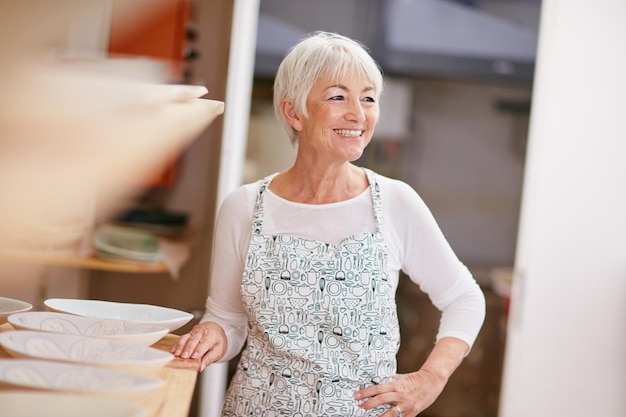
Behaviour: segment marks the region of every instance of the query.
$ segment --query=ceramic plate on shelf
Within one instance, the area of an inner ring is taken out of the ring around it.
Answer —
[[[101,250],[96,250],[95,255],[99,258],[116,262],[136,264],[155,264],[159,263],[162,259],[161,258],[142,260],[144,259],[131,258],[114,254]]]
[[[87,416],[92,417],[146,417],[148,413],[147,409],[136,404],[111,398],[64,393],[55,393],[30,391],[0,391],[0,410],[2,410],[2,416],[13,417],[83,417]]]
[[[0,297],[0,325],[6,322],[9,315],[19,312],[27,311],[31,310],[33,306],[29,303],[20,300],[9,298],[4,297]]]
[[[124,399],[136,399],[157,391],[165,386],[165,381],[158,379],[150,378],[134,374],[90,366],[50,361],[31,359],[0,359],[0,382],[17,387],[45,390],[70,392],[103,396]]]
[[[24,330],[34,330],[105,338],[148,346],[154,344],[168,333],[169,329],[163,326],[146,325],[128,321],[111,319],[104,319],[80,316],[66,313],[34,311],[11,314],[8,321],[14,328]]]
[[[24,330],[14,330],[0,333],[0,343],[9,354],[14,357],[50,360],[97,366],[132,372],[151,372],[165,366],[174,358],[172,354],[158,349],[114,340],[66,334]]]
[[[130,260],[135,260],[141,262],[157,262],[161,257],[159,240],[156,235],[148,231],[127,227],[111,225],[104,225],[99,228],[94,237],[93,243],[98,252]]]
[[[44,301],[46,308],[51,311],[58,312],[62,312],[81,316],[130,321],[148,325],[154,325],[167,327],[170,331],[174,331],[186,324],[193,318],[192,314],[176,309],[146,304],[141,304],[93,300],[52,298]]]

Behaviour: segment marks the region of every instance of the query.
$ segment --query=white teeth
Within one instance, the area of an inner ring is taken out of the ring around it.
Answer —
[[[362,132],[361,130],[352,130],[340,129],[342,130],[337,129],[334,131],[343,136],[347,136],[356,137],[361,136]]]

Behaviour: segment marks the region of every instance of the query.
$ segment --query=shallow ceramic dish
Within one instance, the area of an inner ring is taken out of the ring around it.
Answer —
[[[107,338],[120,341],[148,346],[154,344],[168,333],[169,329],[163,326],[146,325],[128,321],[87,317],[74,315],[66,313],[33,311],[16,313],[9,316],[8,321],[14,328],[24,330],[34,330],[87,336],[92,337]]]
[[[94,237],[93,243],[98,252],[102,252],[110,255],[132,260],[143,262],[155,262],[159,260],[161,255],[158,237],[153,233],[143,230],[120,226],[110,225],[104,225],[99,228]]]
[[[170,331],[174,331],[186,324],[193,318],[192,314],[176,309],[152,305],[93,300],[51,298],[44,301],[46,308],[51,311],[68,313],[81,316],[130,321],[148,325],[154,325],[167,327]]]
[[[122,256],[115,254],[109,253],[105,251],[101,250],[96,250],[95,254],[102,259],[109,260],[117,262],[121,262],[135,264],[139,263],[144,264],[155,264],[163,260],[161,257],[153,259],[141,259]]]
[[[28,311],[32,309],[32,304],[20,300],[4,297],[0,297],[0,325],[6,323],[9,315],[19,312]]]
[[[112,340],[75,335],[24,330],[15,330],[0,333],[0,344],[12,357],[52,360],[104,367],[131,372],[151,372],[163,367],[174,358],[172,354],[161,350],[144,346]]]
[[[2,410],[2,416],[15,417],[83,417],[87,416],[92,417],[146,417],[148,413],[147,409],[139,405],[116,399],[65,393],[32,392],[20,391],[1,391],[0,396],[0,410]]]
[[[90,366],[31,359],[0,359],[0,382],[17,387],[55,391],[60,391],[94,395],[125,399],[137,399],[155,392],[163,388],[166,384],[163,380],[117,371]]]

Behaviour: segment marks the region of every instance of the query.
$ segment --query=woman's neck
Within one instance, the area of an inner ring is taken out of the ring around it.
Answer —
[[[296,163],[290,168],[278,174],[272,181],[270,185],[270,190],[286,200],[309,204],[325,204],[348,200],[362,193],[369,185],[367,178],[364,171],[350,163],[345,163],[338,166],[323,166],[319,165],[309,166]]]

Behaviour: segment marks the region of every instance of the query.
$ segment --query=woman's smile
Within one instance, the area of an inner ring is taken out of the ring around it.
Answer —
[[[351,137],[359,137],[363,134],[363,130],[357,130],[339,129],[334,129],[335,132],[342,136]]]

